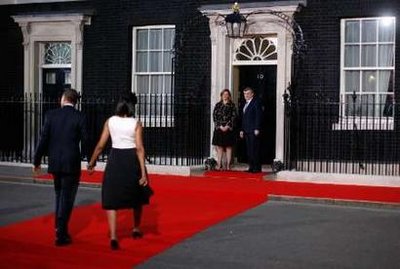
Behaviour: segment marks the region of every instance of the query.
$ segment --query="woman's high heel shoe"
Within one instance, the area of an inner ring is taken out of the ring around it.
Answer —
[[[114,239],[113,238],[110,242],[111,251],[112,250],[118,250],[120,248],[119,245],[118,240]]]

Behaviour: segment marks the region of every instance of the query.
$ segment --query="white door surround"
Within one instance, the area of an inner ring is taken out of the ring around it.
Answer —
[[[12,16],[15,22],[19,24],[23,35],[24,55],[24,93],[39,93],[41,88],[40,79],[41,50],[40,45],[44,42],[71,42],[71,87],[80,92],[82,91],[82,63],[83,35],[84,25],[90,25],[91,20],[90,16],[78,13],[71,14],[50,14],[20,15]]]
[[[250,14],[247,18],[248,29],[246,35],[241,39],[231,39],[226,36],[226,29],[224,25],[224,16],[232,12],[228,5],[209,5],[203,6],[199,9],[203,14],[209,18],[211,45],[211,116],[210,120],[213,125],[212,110],[214,106],[219,100],[219,95],[221,90],[226,88],[233,89],[235,79],[234,65],[241,65],[233,61],[233,56],[239,44],[245,40],[255,36],[269,36],[276,39],[277,60],[272,64],[277,64],[276,107],[276,141],[274,162],[283,162],[284,156],[284,110],[283,95],[291,81],[293,44],[293,38],[292,33],[288,27],[287,22],[281,18],[270,13],[272,11],[276,11],[282,13],[291,18],[295,12],[299,9],[299,4],[304,4],[304,1],[277,1],[272,2],[244,3],[240,5],[240,13],[244,15]],[[254,65],[269,64],[254,61]],[[212,152],[211,139],[210,141],[210,152]],[[212,126],[210,138],[212,137]]]

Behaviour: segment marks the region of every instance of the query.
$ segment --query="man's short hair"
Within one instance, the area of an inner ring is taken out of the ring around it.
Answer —
[[[63,93],[64,99],[69,102],[73,104],[74,105],[78,102],[79,98],[80,97],[78,92],[76,90],[72,89],[66,89]]]
[[[249,87],[245,87],[243,91],[246,92],[246,91],[250,91],[254,93],[254,92],[253,88]]]

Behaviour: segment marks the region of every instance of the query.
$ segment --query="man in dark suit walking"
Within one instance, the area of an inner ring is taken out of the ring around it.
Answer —
[[[260,133],[262,126],[262,105],[259,99],[255,97],[253,88],[247,87],[243,91],[246,102],[243,108],[242,119],[242,127],[240,133],[240,137],[245,139],[246,143],[247,154],[249,167],[248,172],[255,173],[261,172],[260,147]]]
[[[41,168],[41,159],[47,152],[48,158],[48,172],[53,175],[56,201],[55,208],[56,246],[63,246],[71,243],[71,238],[68,231],[68,224],[73,207],[79,183],[81,168],[81,157],[80,142],[82,143],[82,147],[84,154],[88,153],[86,149],[88,137],[86,119],[84,115],[74,108],[80,95],[73,89],[69,89],[63,92],[61,100],[61,108],[49,111],[46,115],[42,133],[34,157],[34,174],[39,173]]]

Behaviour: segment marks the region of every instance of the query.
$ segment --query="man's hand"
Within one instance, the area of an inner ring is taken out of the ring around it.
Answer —
[[[40,175],[41,173],[41,167],[40,165],[38,166],[34,166],[32,169],[32,170],[34,177],[36,177]]]
[[[240,131],[239,135],[241,136],[239,137],[243,139],[244,137],[244,132],[242,131]]]
[[[257,137],[260,133],[260,131],[256,129],[257,130],[254,130],[255,137],[256,135]]]

